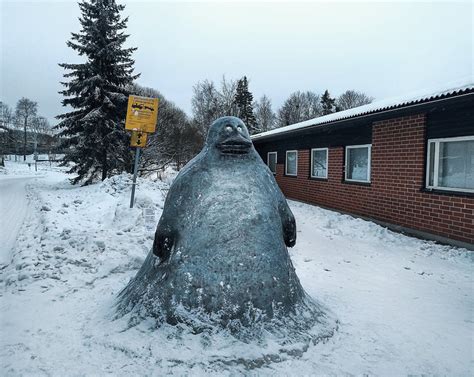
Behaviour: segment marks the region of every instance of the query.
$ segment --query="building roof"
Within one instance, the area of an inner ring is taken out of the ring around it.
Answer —
[[[319,117],[261,133],[251,136],[252,140],[257,140],[271,136],[320,125],[323,125],[351,118],[355,118],[367,115],[414,105],[470,93],[474,91],[474,81],[472,77],[467,78],[441,87],[421,90],[405,95],[374,102],[369,104]]]

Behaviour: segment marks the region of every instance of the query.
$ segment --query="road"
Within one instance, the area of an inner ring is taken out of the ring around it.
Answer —
[[[25,186],[34,177],[0,177],[0,261],[0,265],[6,265],[10,263],[12,252],[14,246],[19,232],[27,214],[29,209],[29,204],[27,199]]]

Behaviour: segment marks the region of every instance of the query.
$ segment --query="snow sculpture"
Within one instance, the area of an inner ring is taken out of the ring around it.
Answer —
[[[322,307],[305,293],[296,274],[286,247],[294,247],[296,240],[296,227],[294,217],[272,174],[253,147],[246,126],[237,117],[222,117],[211,125],[203,150],[182,169],[170,188],[156,232],[153,247],[140,270],[119,295],[118,314],[130,313],[155,317],[161,322],[189,324],[196,332],[208,327],[228,328],[234,335],[262,334],[266,330],[287,340],[309,336],[313,339],[330,336],[334,328],[334,320]]]

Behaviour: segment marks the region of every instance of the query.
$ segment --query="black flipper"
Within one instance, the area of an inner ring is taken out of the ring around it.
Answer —
[[[287,247],[293,247],[296,242],[296,224],[294,216],[291,211],[285,199],[279,203],[279,211],[282,224],[284,241]]]
[[[152,249],[154,255],[160,258],[160,262],[162,263],[168,260],[171,254],[173,248],[176,242],[175,232],[173,232],[169,226],[163,226],[161,220],[157,228]]]

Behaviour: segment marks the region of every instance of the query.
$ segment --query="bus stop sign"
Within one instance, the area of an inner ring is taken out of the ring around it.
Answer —
[[[152,98],[130,95],[128,101],[127,113],[125,125],[125,129],[133,131],[140,131],[148,133],[154,133],[156,126],[159,100],[156,98]]]

